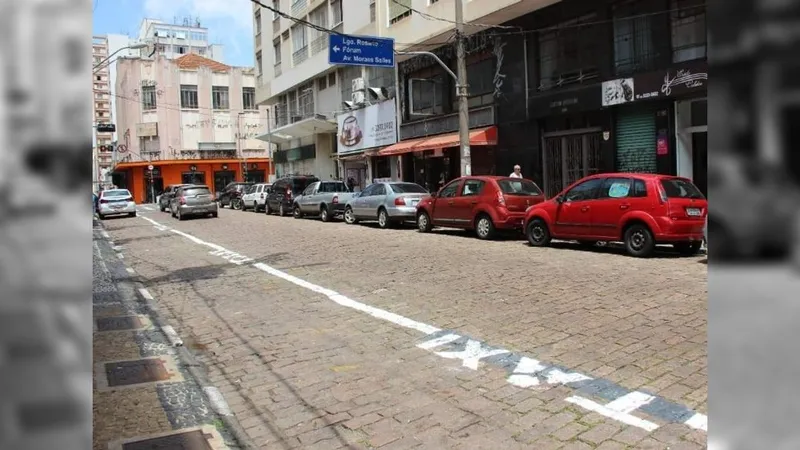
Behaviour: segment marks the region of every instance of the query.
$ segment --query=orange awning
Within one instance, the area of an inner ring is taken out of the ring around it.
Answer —
[[[459,146],[459,138],[458,133],[450,133],[448,134],[440,135],[403,141],[384,148],[378,152],[378,156],[390,156],[413,152],[453,147]],[[474,130],[470,130],[469,136],[470,146],[478,146],[497,145],[497,126],[491,126]]]

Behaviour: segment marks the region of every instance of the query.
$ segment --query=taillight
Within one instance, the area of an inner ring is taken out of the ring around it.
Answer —
[[[99,203],[104,204],[110,203],[109,202],[109,201],[105,199],[101,199]]]
[[[184,205],[186,204],[186,198],[183,196],[182,195],[179,199],[179,204]]]
[[[405,206],[406,204],[405,198],[401,197],[399,197],[395,199],[394,204],[397,206]]]
[[[287,198],[290,198],[292,196],[292,192],[290,188],[287,188],[286,192],[285,194]]]
[[[500,191],[498,191],[497,194],[497,200],[500,205],[505,205],[506,203],[503,193]]]
[[[338,204],[339,203],[339,199],[338,195],[334,195],[332,199],[332,203],[334,204]]]

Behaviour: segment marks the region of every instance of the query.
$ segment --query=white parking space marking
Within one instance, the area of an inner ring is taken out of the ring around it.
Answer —
[[[697,413],[685,422],[686,425],[692,428],[698,429],[707,432],[708,426],[708,419],[706,415],[699,413]]]
[[[628,413],[618,411],[611,409],[606,405],[602,405],[586,398],[578,396],[570,396],[566,401],[577,405],[583,408],[600,414],[607,417],[629,425],[638,427],[650,432],[657,429],[658,425],[654,423],[634,416]]]
[[[480,359],[486,358],[492,356],[509,353],[507,350],[490,348],[486,348],[479,342],[470,339],[468,340],[464,350],[455,352],[435,352],[438,356],[449,359],[461,359],[463,367],[469,368],[474,370],[478,369]]]
[[[461,336],[454,334],[447,334],[447,335],[428,341],[422,343],[417,345],[417,347],[425,350],[429,350],[434,348],[440,346],[453,342],[461,338]]]

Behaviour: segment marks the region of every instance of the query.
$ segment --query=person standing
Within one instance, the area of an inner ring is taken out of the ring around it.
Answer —
[[[513,169],[513,171],[509,176],[509,177],[514,178],[523,178],[523,177],[521,173],[521,168],[519,165],[515,165]]]

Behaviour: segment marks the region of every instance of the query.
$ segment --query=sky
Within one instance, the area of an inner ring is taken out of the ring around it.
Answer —
[[[208,28],[210,43],[223,45],[224,64],[236,66],[254,66],[252,23],[252,4],[250,0],[94,0],[93,35],[120,34],[136,37],[143,18],[161,19],[172,24],[176,16],[181,24],[183,17],[199,18],[202,26]]]

